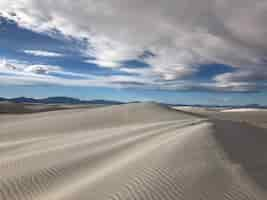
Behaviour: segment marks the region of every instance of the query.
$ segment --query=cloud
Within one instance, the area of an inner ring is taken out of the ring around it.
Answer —
[[[11,60],[1,59],[0,57],[0,72],[4,73],[5,72],[16,72],[23,71],[27,63],[23,62],[19,62],[16,60]]]
[[[53,72],[57,72],[59,73],[63,71],[61,67],[57,66],[48,65],[40,64],[32,64],[25,62],[17,60],[12,60],[0,59],[0,73],[5,73],[21,75],[24,74],[24,75],[27,74],[31,75],[36,74],[48,74]]]
[[[147,76],[145,77],[150,76],[151,76],[153,72],[152,71],[150,68],[133,68],[121,67],[119,70],[119,71],[134,75]]]
[[[48,57],[63,57],[64,55],[59,53],[46,51],[38,50],[24,50],[23,52],[27,54],[35,56]]]
[[[48,74],[52,72],[59,72],[63,70],[61,68],[57,66],[43,65],[31,65],[27,67],[23,70],[26,72],[29,72],[39,74]]]
[[[0,83],[7,85],[37,85],[35,84],[70,86],[98,86],[116,88],[128,88],[130,87],[148,89],[155,89],[175,91],[192,90],[199,90],[197,91],[205,90],[221,92],[249,92],[258,91],[258,89],[266,89],[267,85],[265,84],[260,86],[253,82],[233,82],[235,80],[219,79],[216,83],[206,82],[200,82],[198,83],[190,81],[178,80],[170,80],[166,82],[165,80],[159,80],[156,75],[152,76],[149,68],[141,69],[120,68],[119,71],[127,72],[130,75],[111,75],[107,76],[103,75],[90,75],[66,71],[61,67],[58,66],[30,64],[17,60],[2,60],[0,67]]]
[[[56,66],[37,64],[32,64],[17,60],[8,60],[2,59],[0,66],[0,80],[1,84],[12,85],[30,85],[43,84],[67,86],[95,86],[118,87],[129,87],[145,85],[151,85],[153,84],[151,80],[140,77],[117,75],[103,76],[89,75],[81,73],[77,73],[68,71],[65,71],[62,67]]]
[[[8,71],[20,71],[18,70],[20,69],[15,66],[11,64],[3,62],[4,63],[0,64],[0,68],[1,72]]]
[[[101,60],[88,60],[90,59],[84,61],[87,63],[90,63],[95,64],[101,67],[112,68],[117,68],[121,66],[120,63],[118,63],[113,61]]]
[[[21,26],[36,31],[53,35],[56,29],[67,37],[71,37],[86,42],[87,49],[82,53],[88,58],[87,62],[93,63],[102,67],[113,68],[126,68],[122,63],[129,60],[139,60],[149,65],[149,73],[137,72],[146,81],[149,75],[151,81],[159,79],[163,81],[181,80],[198,72],[200,65],[210,63],[219,63],[232,66],[237,72],[220,75],[214,78],[211,83],[202,86],[208,88],[227,89],[231,90],[255,88],[254,82],[266,80],[267,67],[258,67],[265,64],[267,48],[267,4],[265,0],[196,0],[149,0],[145,1],[139,0],[105,0],[99,1],[87,0],[73,1],[69,0],[59,1],[48,0],[44,1],[20,0],[15,1],[1,0],[0,7],[3,16],[16,21]],[[145,52],[150,52],[154,56],[143,57]]]
[[[255,67],[253,68],[238,70],[236,72],[228,73],[220,74],[222,75],[217,75],[214,79],[218,82],[249,82],[266,81],[267,79],[267,71],[264,66],[261,68]]]

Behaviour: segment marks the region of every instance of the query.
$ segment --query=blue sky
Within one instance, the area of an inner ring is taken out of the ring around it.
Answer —
[[[133,6],[136,12],[131,13],[127,6],[125,13],[117,11],[117,0],[113,0],[114,5],[105,0],[101,6],[96,3],[94,11],[86,7],[79,12],[79,6],[87,5],[86,1],[81,1],[81,5],[74,3],[77,10],[72,13],[60,1],[56,10],[52,2],[48,1],[40,4],[36,0],[36,5],[24,0],[9,4],[4,1],[0,4],[0,65],[0,97],[12,97],[25,96],[38,98],[52,96],[69,96],[84,99],[104,99],[124,101],[153,101],[182,104],[212,104],[229,105],[252,104],[256,103],[266,105],[267,96],[266,87],[267,83],[266,54],[266,47],[264,42],[258,43],[257,39],[267,39],[264,35],[262,26],[258,27],[254,24],[253,34],[249,32],[241,33],[231,26],[237,19],[242,21],[245,16],[241,15],[233,19],[226,19],[232,22],[228,25],[224,15],[218,16],[219,20],[215,22],[212,15],[199,21],[199,16],[194,14],[184,21],[168,7],[170,16],[165,16],[166,8],[155,4],[155,8],[137,1],[137,8]],[[262,16],[258,9],[250,20],[260,23]],[[103,14],[102,6],[111,11]],[[154,17],[155,22],[151,23],[150,15]],[[222,29],[220,22],[225,24],[225,30]],[[142,6],[146,11],[140,10],[138,6]],[[245,31],[248,27],[238,27]],[[225,6],[232,6],[229,1]],[[183,4],[181,0],[177,5]]]

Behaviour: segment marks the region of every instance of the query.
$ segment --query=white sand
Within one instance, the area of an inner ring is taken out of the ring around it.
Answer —
[[[262,111],[267,111],[266,109],[262,109],[250,108],[238,108],[234,109],[228,109],[220,111],[222,112],[252,112],[255,111],[253,112]]]
[[[229,124],[220,120],[214,124],[206,120],[182,113],[151,103],[123,105],[93,109],[69,110],[18,116],[7,116],[0,124],[0,200],[7,200],[100,200],[105,199],[120,200],[173,200],[177,199],[192,200],[210,200],[231,199],[235,200],[256,199],[266,199],[266,192],[264,186],[266,178],[266,161],[264,149],[267,145],[259,130],[244,128],[249,133],[243,131],[242,142],[248,141],[248,143],[237,145],[239,139],[228,133],[238,133],[239,124]],[[253,151],[246,150],[246,145],[254,145],[259,143]],[[261,138],[257,140],[259,134]]]

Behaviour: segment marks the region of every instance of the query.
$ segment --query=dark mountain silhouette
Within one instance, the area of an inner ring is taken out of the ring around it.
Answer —
[[[37,99],[24,97],[20,97],[16,98],[0,98],[0,101],[7,101],[15,103],[32,103],[51,104],[92,104],[111,105],[116,105],[123,104],[123,102],[107,100],[87,100],[89,101],[68,97],[50,97],[41,99]]]

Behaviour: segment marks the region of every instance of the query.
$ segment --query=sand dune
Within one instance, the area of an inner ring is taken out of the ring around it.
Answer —
[[[193,200],[203,199],[208,200],[226,199],[231,200],[260,199],[266,199],[267,195],[267,135],[264,129],[256,128],[243,123],[218,120],[212,121],[184,113],[175,111],[157,104],[149,103],[141,103],[90,109],[67,110],[19,116],[12,116],[2,117],[0,123],[0,200],[89,200],[109,199],[114,200],[172,200],[176,199]]]
[[[0,103],[0,114],[26,114],[33,113],[44,112],[60,110],[72,109],[83,108],[92,108],[99,107],[102,105],[92,104],[80,104],[75,105],[61,104],[49,104],[25,103],[16,103],[5,101],[1,102]]]

